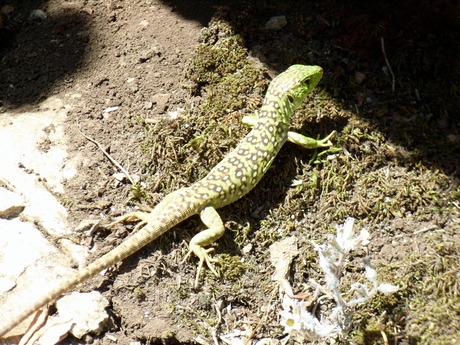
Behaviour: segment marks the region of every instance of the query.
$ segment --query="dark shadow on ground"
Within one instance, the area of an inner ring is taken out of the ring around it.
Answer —
[[[290,65],[297,63],[322,65],[326,73],[321,84],[345,110],[354,112],[384,133],[386,139],[407,149],[409,159],[433,163],[450,174],[460,174],[460,117],[458,109],[460,102],[460,63],[458,1],[374,1],[366,3],[359,1],[347,1],[340,3],[325,1],[282,1],[276,2],[263,0],[245,1],[177,1],[167,0],[166,4],[183,17],[207,25],[212,15],[228,21],[243,38],[246,46],[254,56],[276,72],[280,72]],[[1,16],[5,23],[1,29],[0,62],[0,108],[9,109],[36,103],[49,96],[57,86],[70,80],[85,58],[85,49],[90,37],[90,14],[74,10],[67,4],[44,20],[30,20],[29,15],[41,2],[12,1],[16,13],[22,13],[22,17],[11,23],[7,15]],[[263,26],[274,16],[285,16],[287,24],[280,29],[268,30]],[[2,54],[10,45],[16,54]]]
[[[340,3],[325,1],[282,1],[276,2],[262,0],[258,1],[229,1],[224,5],[220,2],[164,1],[185,18],[203,21],[203,14],[215,9],[215,17],[228,21],[239,35],[244,38],[246,46],[254,56],[278,73],[294,63],[322,65],[326,73],[320,87],[324,87],[345,110],[357,113],[364,119],[384,133],[386,139],[405,148],[408,152],[397,158],[402,160],[427,162],[443,169],[448,174],[460,175],[460,113],[458,109],[460,102],[460,75],[459,20],[456,16],[460,11],[459,1],[373,1],[365,3],[361,1],[347,1]],[[268,20],[275,16],[285,16],[287,24],[279,30],[268,30],[264,27]]]
[[[171,7],[171,10],[179,14],[184,18],[188,20],[193,20],[199,22],[203,26],[207,26],[212,16],[216,11],[218,7],[231,4],[232,3],[228,1],[216,0],[209,0],[187,1],[169,1],[167,0],[162,2]]]
[[[13,109],[28,105],[33,105],[47,98],[61,82],[71,82],[72,74],[80,67],[85,58],[85,50],[91,37],[91,14],[80,11],[72,8],[72,4],[65,4],[55,13],[44,13],[47,18],[39,18],[40,14],[32,20],[31,15],[32,11],[42,8],[43,1],[30,1],[12,0],[7,3],[12,9],[11,14],[0,14],[0,110]],[[217,6],[225,1],[205,1],[180,1],[176,3],[168,3],[172,11],[178,12],[187,19],[198,21],[204,26],[208,23]],[[13,50],[16,54],[7,54]]]
[[[46,14],[46,18],[35,17],[31,20],[30,15],[33,10],[38,9],[41,2],[34,2],[12,1],[11,4],[14,8],[14,18],[10,18],[6,15],[3,16],[3,26],[1,30],[2,41],[0,45],[0,109],[13,109],[23,106],[37,103],[49,96],[60,82],[68,82],[83,60],[85,55],[85,48],[89,39],[89,28],[90,19],[89,15],[65,6],[55,14]],[[10,48],[16,54],[5,54]]]

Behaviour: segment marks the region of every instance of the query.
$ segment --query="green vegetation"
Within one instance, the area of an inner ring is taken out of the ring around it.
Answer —
[[[450,94],[441,94],[439,88],[445,74],[433,75],[430,69],[435,53],[428,55],[422,65],[407,63],[412,57],[401,47],[391,58],[396,75],[396,94],[389,87],[390,78],[366,57],[354,60],[355,54],[367,54],[362,51],[335,50],[332,56],[321,57],[321,49],[315,35],[333,35],[351,25],[350,19],[337,15],[337,20],[321,27],[310,18],[289,18],[301,28],[306,26],[312,44],[302,40],[302,47],[295,46],[288,35],[280,58],[284,64],[314,62],[327,68],[324,80],[298,112],[292,124],[294,130],[313,137],[322,136],[335,129],[339,134],[331,151],[306,152],[288,143],[259,186],[246,197],[220,211],[230,231],[217,244],[219,253],[231,253],[236,243],[239,250],[249,243],[255,249],[245,256],[245,264],[238,263],[238,256],[220,254],[225,284],[214,286],[213,295],[239,300],[246,299],[253,305],[266,304],[266,292],[273,288],[268,271],[257,277],[257,286],[253,285],[254,271],[243,269],[262,262],[268,269],[268,246],[284,236],[295,235],[301,240],[302,251],[293,266],[294,288],[299,290],[309,277],[320,278],[315,257],[308,240],[321,240],[348,217],[355,217],[361,226],[370,229],[372,244],[370,256],[382,280],[402,287],[396,294],[378,296],[355,315],[349,341],[362,345],[383,344],[386,336],[389,344],[452,344],[460,329],[458,318],[460,312],[458,250],[460,187],[451,174],[458,159],[458,137],[447,135],[445,123],[451,122],[452,103],[449,98],[458,96],[458,92],[449,81]],[[243,39],[224,20],[215,20],[210,27],[203,30],[201,42],[190,61],[184,85],[190,92],[191,99],[185,115],[146,127],[147,139],[143,146],[153,192],[167,193],[204,176],[249,129],[239,123],[242,117],[254,112],[263,96],[269,80],[248,56],[245,39],[255,39],[259,33],[255,23],[247,23]],[[358,71],[364,71],[367,77],[363,85],[352,77]],[[425,99],[413,101],[420,87],[425,91]],[[388,22],[383,22],[375,34],[377,42]],[[236,27],[244,26],[244,13],[233,22]],[[360,16],[365,27],[373,19]],[[261,10],[266,11],[272,5],[265,3]]]

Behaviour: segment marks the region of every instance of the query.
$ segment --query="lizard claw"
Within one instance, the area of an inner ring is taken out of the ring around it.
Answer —
[[[147,219],[149,215],[148,213],[140,212],[134,212],[119,217],[113,222],[107,225],[106,226],[106,227],[110,227],[118,223],[120,223],[126,221],[132,221],[141,220],[141,222],[135,226],[134,230],[136,231],[143,226],[148,223]]]
[[[198,285],[199,277],[200,277],[202,268],[205,263],[214,275],[218,277],[220,276],[212,263],[219,263],[218,259],[211,258],[208,254],[215,250],[212,248],[206,249],[198,245],[192,245],[191,243],[189,251],[181,263],[182,263],[190,257],[193,252],[199,259],[198,267],[194,285],[195,289]]]
[[[331,141],[331,139],[335,136],[337,132],[334,129],[329,135],[322,139],[318,140],[318,147],[329,147],[333,145],[333,144]]]
[[[148,223],[147,217],[148,219],[149,215],[150,214],[143,212],[134,212],[126,214],[124,216],[118,217],[115,221],[105,226],[108,228],[115,225],[116,224],[126,221],[131,222],[137,220],[141,220],[142,222],[136,226],[136,228],[145,224]]]

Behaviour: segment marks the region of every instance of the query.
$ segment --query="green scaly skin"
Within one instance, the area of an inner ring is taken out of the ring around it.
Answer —
[[[17,314],[6,317],[7,323],[0,326],[0,336],[4,335],[36,310],[53,301],[80,283],[106,268],[126,258],[154,240],[180,222],[193,215],[199,214],[207,229],[194,236],[190,243],[190,253],[196,254],[200,260],[195,285],[197,284],[201,268],[205,261],[214,274],[218,275],[212,264],[215,260],[211,259],[208,254],[212,249],[204,249],[223,235],[224,225],[216,210],[237,200],[249,192],[260,181],[284,143],[288,140],[301,145],[306,148],[326,147],[332,145],[330,139],[334,132],[322,140],[311,139],[296,133],[288,132],[291,117],[298,106],[317,84],[321,79],[323,72],[320,66],[294,65],[274,79],[271,83],[257,117],[247,117],[244,121],[253,127],[246,137],[218,164],[201,180],[188,187],[182,188],[168,195],[149,213],[136,212],[122,217],[112,224],[127,220],[142,220],[138,227],[143,227],[111,251],[58,284],[55,288],[47,292],[40,298],[29,305],[17,310]]]

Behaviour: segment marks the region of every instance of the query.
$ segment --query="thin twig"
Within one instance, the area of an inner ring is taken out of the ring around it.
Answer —
[[[128,172],[106,151],[99,142],[83,133],[80,127],[79,119],[77,117],[77,128],[81,135],[88,140],[95,144],[103,153],[110,161],[113,164],[126,176],[133,186],[135,183]]]
[[[392,68],[387,57],[384,44],[384,40],[382,36],[381,38],[381,47],[382,51],[385,61],[386,65],[388,68],[392,78],[392,91],[395,92],[395,76],[393,72]]]
[[[255,335],[260,329],[265,321],[266,318],[271,306],[271,302],[273,301],[275,294],[278,288],[279,284],[277,284],[273,289],[271,294],[270,295],[267,305],[265,306],[265,310],[263,314],[255,328],[251,331],[251,333],[244,343],[244,345],[249,345],[252,339]]]

